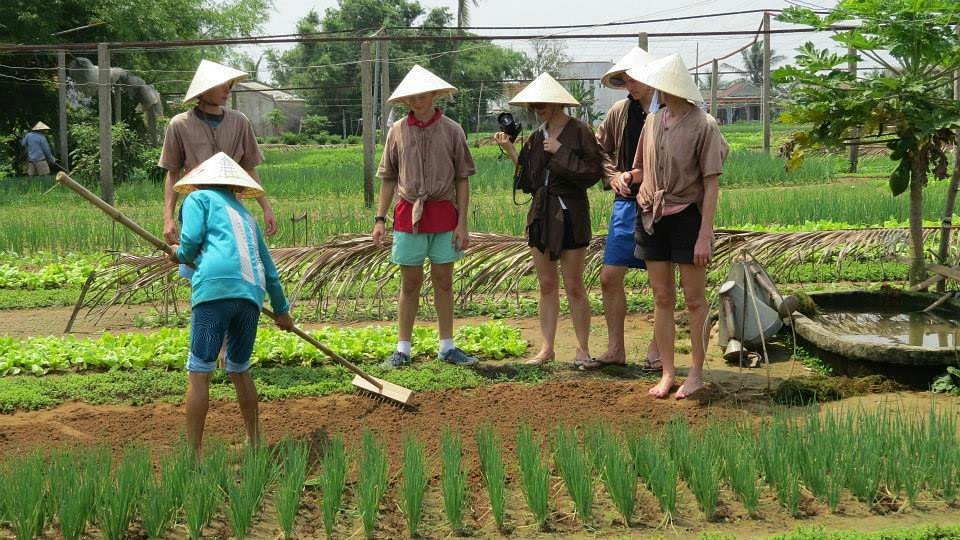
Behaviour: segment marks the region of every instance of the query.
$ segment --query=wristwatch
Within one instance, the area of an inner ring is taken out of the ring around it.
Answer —
[[[374,222],[377,223],[386,223],[386,216],[380,215],[374,217]]]

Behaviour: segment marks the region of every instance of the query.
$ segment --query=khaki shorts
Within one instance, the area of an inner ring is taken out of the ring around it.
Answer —
[[[50,170],[48,162],[44,160],[40,161],[30,161],[28,164],[28,176],[43,176],[50,175]]]

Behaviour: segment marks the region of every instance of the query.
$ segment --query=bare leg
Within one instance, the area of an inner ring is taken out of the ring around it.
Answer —
[[[398,341],[410,341],[419,303],[419,299],[423,278],[423,266],[401,266],[401,288],[398,305]]]
[[[603,304],[608,336],[608,342],[607,351],[597,358],[599,362],[612,364],[625,363],[626,359],[624,340],[624,322],[626,314],[626,300],[624,286],[624,279],[628,267],[622,266],[603,265],[600,276]]]
[[[673,266],[670,261],[646,261],[649,281],[654,293],[655,311],[654,337],[660,354],[663,370],[660,382],[649,390],[649,394],[661,399],[668,396],[675,381],[676,373],[674,358],[674,351],[675,329],[674,325],[675,289]]]
[[[440,339],[451,339],[453,336],[453,288],[452,284],[453,270],[453,263],[445,264],[431,264],[431,277],[435,298],[435,307],[437,314],[438,327]]]
[[[559,277],[556,261],[550,261],[549,256],[535,248],[530,248],[537,274],[540,292],[538,310],[542,339],[542,343],[539,353],[528,363],[541,363],[555,358],[554,346],[560,307],[559,302]]]
[[[563,277],[564,288],[568,299],[571,315],[578,344],[575,359],[584,362],[589,362],[592,358],[589,351],[589,342],[591,311],[585,288],[583,276],[585,261],[585,248],[561,251],[560,266]]]
[[[209,406],[209,385],[212,373],[189,372],[188,379],[188,389],[185,397],[186,415],[186,427],[187,439],[195,454],[199,455],[202,443],[205,421]]]
[[[690,396],[704,387],[703,368],[705,357],[705,347],[703,335],[703,328],[708,312],[707,308],[705,288],[706,276],[706,267],[689,264],[679,264],[681,282],[688,314],[691,343],[691,368],[687,377],[676,393],[674,397],[680,399]]]
[[[259,440],[258,405],[258,395],[249,370],[241,373],[230,373],[230,377],[235,387],[237,393],[237,397],[246,430],[248,442],[251,446],[256,445]]]

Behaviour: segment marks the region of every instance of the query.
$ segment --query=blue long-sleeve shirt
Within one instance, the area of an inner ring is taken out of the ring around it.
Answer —
[[[55,160],[52,154],[49,144],[44,135],[35,131],[31,131],[26,134],[21,141],[21,145],[26,148],[28,160],[34,162],[46,160],[53,163]]]
[[[192,305],[219,299],[248,299],[259,307],[263,305],[265,293],[269,295],[273,312],[278,315],[288,313],[289,307],[277,271],[259,228],[252,216],[229,189],[214,188],[194,191],[185,198],[182,207],[183,220],[177,258],[184,263],[195,263],[196,271],[192,277]]]

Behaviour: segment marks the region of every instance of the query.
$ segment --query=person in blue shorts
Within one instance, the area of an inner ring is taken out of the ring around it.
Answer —
[[[249,443],[255,445],[259,438],[258,411],[258,395],[249,371],[259,318],[265,295],[269,295],[277,326],[290,332],[294,325],[278,274],[260,229],[252,216],[237,198],[262,197],[265,191],[243,168],[221,151],[202,163],[176,183],[174,187],[178,193],[187,194],[182,206],[182,223],[179,244],[173,244],[172,261],[197,267],[192,277],[190,349],[186,365],[189,381],[185,400],[187,421],[186,426],[188,443],[199,453],[208,409],[209,384],[222,344],[226,343],[225,367],[235,387]]]
[[[634,236],[637,216],[636,188],[622,183],[622,173],[631,169],[640,134],[648,114],[658,109],[657,96],[653,89],[629,77],[626,73],[627,69],[643,67],[652,57],[641,48],[635,47],[606,73],[601,81],[607,87],[628,90],[627,98],[616,102],[607,113],[597,132],[597,138],[604,155],[604,188],[614,190],[615,198],[609,226],[600,278],[608,339],[607,351],[594,360],[582,365],[582,369],[595,369],[610,365],[626,364],[624,329],[626,312],[625,277],[629,268],[645,269],[644,262],[633,255],[636,247]],[[658,370],[661,366],[655,340],[651,338],[643,368]]]

